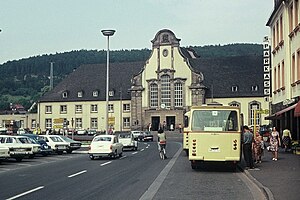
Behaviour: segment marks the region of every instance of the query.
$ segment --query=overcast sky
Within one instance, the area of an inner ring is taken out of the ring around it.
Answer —
[[[264,35],[269,35],[270,30],[265,25],[273,9],[273,0],[148,0],[0,0],[0,51],[0,65],[10,60],[16,60],[38,55],[84,49],[96,49],[101,50],[106,49],[106,38],[101,34],[100,29],[114,28],[116,32],[109,42],[111,50],[152,48],[151,41],[159,30],[167,28],[173,31],[177,38],[181,39],[180,46],[196,46],[239,43],[262,43]]]

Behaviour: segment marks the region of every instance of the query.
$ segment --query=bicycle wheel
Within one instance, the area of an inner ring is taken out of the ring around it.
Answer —
[[[160,150],[160,158],[163,159],[164,159],[164,155],[162,150]]]

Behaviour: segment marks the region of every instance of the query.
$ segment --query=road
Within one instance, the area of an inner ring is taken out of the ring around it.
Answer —
[[[261,191],[241,172],[232,172],[221,167],[213,167],[209,166],[200,170],[192,170],[185,154],[181,149],[181,143],[178,137],[170,138],[167,147],[168,160],[160,160],[158,153],[156,142],[140,142],[138,151],[125,151],[122,158],[108,159],[90,160],[87,154],[77,153],[72,154],[56,155],[45,157],[38,157],[34,159],[26,159],[18,164],[15,161],[5,162],[0,166],[0,199],[82,199],[128,199],[132,200],[137,199],[207,199],[261,199],[264,197]]]

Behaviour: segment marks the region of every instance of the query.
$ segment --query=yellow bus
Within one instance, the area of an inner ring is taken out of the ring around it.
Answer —
[[[242,120],[239,107],[218,105],[204,105],[202,106],[192,107],[190,111],[189,115],[185,116],[185,124],[188,136],[188,147],[189,151],[188,155],[191,162],[191,168],[196,169],[201,162],[207,161],[228,162],[232,163],[235,169],[237,164],[241,159],[241,146]]]

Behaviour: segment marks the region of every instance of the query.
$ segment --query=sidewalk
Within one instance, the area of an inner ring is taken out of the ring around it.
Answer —
[[[278,161],[272,161],[272,153],[265,150],[264,155],[262,159],[262,163],[256,164],[257,170],[244,170],[247,176],[256,182],[265,192],[269,199],[281,200],[282,199],[293,200],[300,199],[300,155],[296,155],[288,152],[284,152],[280,147],[279,152]],[[243,169],[245,165],[244,160],[241,164]]]

